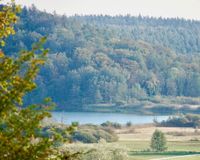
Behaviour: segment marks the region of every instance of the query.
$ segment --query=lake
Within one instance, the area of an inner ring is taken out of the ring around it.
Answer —
[[[107,121],[116,122],[121,124],[125,124],[128,122],[132,122],[132,124],[139,124],[152,123],[154,119],[158,119],[156,120],[159,121],[165,120],[170,116],[158,116],[140,115],[129,114],[119,113],[105,113],[87,112],[52,112],[52,119],[57,122],[67,124],[71,124],[71,122],[79,122],[79,124],[86,124],[90,123],[95,124],[102,124],[102,123]]]

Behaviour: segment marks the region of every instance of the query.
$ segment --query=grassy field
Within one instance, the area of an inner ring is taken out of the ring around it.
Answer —
[[[196,154],[200,154],[200,133],[197,129],[189,128],[170,128],[162,127],[158,128],[151,126],[146,126],[140,127],[136,126],[138,127],[133,127],[121,129],[116,131],[119,137],[119,141],[115,143],[121,146],[124,146],[127,150],[129,154],[129,160],[150,160],[164,158],[169,157],[169,159],[179,160],[199,160],[200,156],[196,156]],[[151,136],[155,129],[158,129],[165,133],[168,142],[167,145],[168,148],[167,151],[161,153],[157,152],[151,152],[150,149],[150,142]],[[195,155],[190,157],[186,157],[174,158],[177,156],[184,156],[187,155]]]
[[[188,157],[182,158],[176,158],[172,160],[200,160],[200,156],[196,156],[192,157]]]

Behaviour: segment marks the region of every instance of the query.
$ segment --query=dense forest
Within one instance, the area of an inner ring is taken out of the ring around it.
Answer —
[[[22,49],[30,49],[32,44],[42,37],[47,36],[47,41],[45,47],[50,49],[47,63],[42,69],[37,79],[38,88],[26,97],[26,101],[30,103],[35,102],[39,102],[45,97],[52,97],[53,101],[58,104],[58,109],[71,109],[78,108],[84,105],[92,104],[111,103],[117,103],[122,102],[126,104],[134,103],[134,101],[149,97],[159,96],[168,97],[174,96],[193,97],[200,97],[200,22],[196,21],[180,19],[170,19],[146,17],[139,16],[133,17],[129,15],[125,16],[111,16],[95,15],[81,16],[77,15],[68,17],[63,15],[52,14],[40,11],[34,6],[30,8],[23,8],[18,25],[16,25],[16,35],[7,39],[10,45],[2,49],[10,55],[14,56]]]

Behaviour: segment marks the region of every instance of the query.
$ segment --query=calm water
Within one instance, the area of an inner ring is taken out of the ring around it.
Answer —
[[[53,117],[52,116],[53,120],[60,123],[71,124],[71,122],[79,122],[79,124],[86,124],[90,123],[95,124],[102,124],[102,123],[107,121],[116,122],[123,124],[124,124],[130,121],[133,124],[138,124],[151,123],[156,117],[157,121],[167,120],[168,116],[157,116],[139,115],[130,114],[112,113],[100,113],[82,112],[54,112],[52,113]]]

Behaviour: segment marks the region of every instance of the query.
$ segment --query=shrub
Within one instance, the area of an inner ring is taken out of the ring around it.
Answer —
[[[103,139],[107,141],[108,142],[113,142],[118,140],[118,138],[116,134],[111,130],[110,129],[99,126],[91,125],[82,125],[84,126],[79,126],[78,130],[72,135],[72,140],[75,141],[79,141],[85,143],[96,143],[101,139]]]
[[[132,126],[132,122],[130,121],[126,123],[127,128],[128,127]]]
[[[96,137],[91,134],[87,132],[79,131],[78,131],[73,134],[73,138],[71,138],[75,141],[80,141],[84,143],[97,143],[98,142]]]
[[[121,129],[122,125],[116,122],[113,122],[107,121],[103,123],[102,122],[101,126],[106,127],[110,127],[118,129]]]

